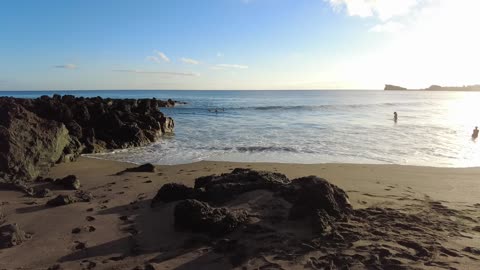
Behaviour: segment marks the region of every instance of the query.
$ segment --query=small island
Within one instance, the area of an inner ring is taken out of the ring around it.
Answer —
[[[394,85],[386,84],[384,90],[387,91],[480,91],[480,85],[457,86],[449,86],[431,85],[430,87],[423,89],[409,89],[402,87]]]

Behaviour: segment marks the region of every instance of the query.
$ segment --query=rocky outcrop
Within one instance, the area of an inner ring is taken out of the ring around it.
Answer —
[[[168,183],[163,185],[157,193],[155,197],[152,199],[151,206],[154,207],[162,203],[166,203],[181,200],[189,199],[194,197],[194,189],[186,186],[182,184],[172,183]]]
[[[152,173],[156,171],[156,170],[155,166],[150,163],[145,163],[147,164],[140,165],[136,167],[128,168],[124,170],[117,173],[117,175],[120,175],[124,173],[131,172],[150,172]]]
[[[216,208],[212,207],[207,203],[196,200],[185,200],[176,205],[174,212],[175,222],[175,228],[182,230],[189,230],[195,232],[201,232],[213,235],[223,235],[231,232],[237,228],[241,224],[245,223],[248,219],[246,211],[242,210],[230,210],[226,208]]]
[[[19,229],[18,225],[14,223],[15,224],[10,224],[4,225],[0,227],[0,249],[13,247],[21,244],[29,238],[29,237],[30,236],[20,229]]]
[[[33,179],[46,170],[60,159],[64,154],[64,150],[70,143],[70,137],[67,129],[62,123],[41,118],[21,105],[12,100],[6,99],[0,99],[0,178],[5,178],[13,176],[17,176],[21,178]]]
[[[74,203],[76,202],[74,198],[69,195],[58,195],[58,196],[48,201],[47,202],[47,206],[54,207],[62,206]]]
[[[54,184],[62,187],[66,189],[75,190],[81,189],[80,188],[81,185],[80,182],[75,175],[69,175],[65,177],[60,179],[56,179],[53,183]]]
[[[36,99],[24,99],[0,97],[0,178],[7,179],[22,179],[31,180],[42,174],[56,162],[71,161],[83,153],[95,153],[107,150],[141,146],[151,143],[164,134],[172,132],[174,127],[174,121],[159,111],[159,107],[169,107],[174,106],[176,102],[172,100],[164,101],[153,99],[111,99],[74,97],[70,95],[60,96],[56,94],[52,97],[44,96]]]
[[[274,223],[303,220],[310,224],[313,232],[322,233],[330,231],[335,221],[344,218],[352,213],[352,208],[348,200],[348,196],[343,190],[324,179],[315,176],[311,176],[290,180],[283,174],[264,171],[258,171],[247,169],[235,169],[230,173],[200,177],[195,180],[195,187],[191,188],[181,184],[170,183],[162,186],[152,201],[152,207],[174,201],[182,201],[175,206],[175,224],[177,228],[210,234],[222,235],[231,232],[241,224],[246,223],[250,214],[257,219],[257,225],[264,221]],[[247,201],[252,214],[247,209],[234,207],[238,200],[242,206]]]
[[[386,84],[384,90],[406,90],[408,89],[403,87],[387,84]]]
[[[199,197],[206,201],[214,202],[218,203],[230,200],[237,195],[250,191],[262,189],[276,191],[290,183],[290,180],[283,174],[264,171],[255,171],[255,170],[236,168],[231,173],[202,177],[195,180],[195,188]]]

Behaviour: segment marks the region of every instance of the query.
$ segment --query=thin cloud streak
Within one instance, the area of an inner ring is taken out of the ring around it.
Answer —
[[[329,3],[332,8],[336,11],[346,10],[346,11],[349,16],[358,16],[363,18],[368,17],[378,17],[381,21],[386,21],[394,17],[407,15],[412,12],[414,8],[421,4],[422,0],[378,0],[374,1],[370,0],[323,0]]]
[[[77,65],[73,64],[66,64],[62,65],[55,65],[54,68],[66,69],[73,70],[78,68]]]
[[[146,60],[158,63],[164,62],[168,62],[167,63],[171,61],[169,57],[166,56],[166,54],[160,51],[156,50],[154,50],[154,56],[148,56],[147,55]]]
[[[200,75],[198,73],[188,72],[181,72],[161,71],[148,71],[140,70],[122,69],[111,70],[114,72],[132,73],[141,74],[161,75],[170,76],[176,76],[195,77]]]
[[[181,60],[184,63],[189,64],[196,65],[200,64],[200,62],[196,60],[189,58],[182,57]]]
[[[214,66],[213,65],[212,69],[220,70],[229,69],[248,69],[249,67],[245,65],[233,64],[218,64]]]

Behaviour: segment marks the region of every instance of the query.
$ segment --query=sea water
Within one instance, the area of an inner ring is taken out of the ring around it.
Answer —
[[[0,96],[36,97],[55,93],[89,97],[96,96],[116,98],[142,98],[173,99],[188,102],[173,108],[161,108],[162,112],[175,119],[175,133],[164,137],[157,142],[145,147],[113,151],[108,153],[93,155],[96,157],[137,163],[172,164],[189,163],[203,160],[257,162],[314,163],[342,162],[347,163],[371,163],[461,167],[480,166],[480,143],[470,139],[474,127],[480,124],[480,92],[457,92],[351,91],[154,91],[119,91],[106,91],[21,91],[0,92]],[[392,121],[395,110],[399,117],[398,122]]]

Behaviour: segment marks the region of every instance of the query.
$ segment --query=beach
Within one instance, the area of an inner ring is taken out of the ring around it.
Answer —
[[[480,236],[478,225],[480,214],[478,177],[480,168],[443,168],[389,165],[334,164],[241,163],[208,161],[179,165],[157,165],[155,172],[137,172],[117,173],[136,165],[128,163],[81,157],[77,162],[54,165],[48,176],[54,178],[60,178],[74,174],[81,183],[81,189],[94,195],[91,202],[81,202],[54,208],[44,206],[48,198],[31,198],[18,191],[0,191],[1,209],[9,223],[16,223],[32,237],[18,247],[0,250],[0,269],[45,269],[57,265],[55,269],[134,269],[149,261],[154,269],[229,269],[235,267],[227,255],[217,252],[208,244],[200,244],[191,249],[184,246],[194,234],[174,230],[172,210],[176,202],[167,203],[155,208],[150,207],[151,200],[162,185],[172,182],[193,186],[195,178],[213,174],[229,173],[236,168],[248,168],[282,173],[291,179],[311,175],[322,177],[346,192],[353,209],[392,209],[396,214],[383,216],[383,225],[387,227],[404,222],[402,231],[393,236],[394,230],[388,231],[375,237],[367,237],[350,245],[335,248],[335,254],[354,258],[365,255],[358,246],[374,247],[390,254],[391,259],[400,262],[397,269],[420,268],[477,269],[480,265],[480,255],[478,247]],[[288,260],[279,256],[275,257],[267,250],[260,251],[239,266],[243,269],[257,269],[264,267],[271,269],[317,269],[315,261],[333,251],[323,248],[294,255]],[[430,224],[429,220],[434,223],[448,221],[442,230]],[[419,219],[403,220],[399,213],[415,216]],[[296,237],[308,246],[311,236]],[[73,191],[53,190],[54,194],[73,194]],[[260,242],[254,240],[248,248],[254,250]],[[429,256],[420,253],[420,249],[427,249]],[[416,242],[419,246],[408,246],[408,241]],[[71,233],[74,228],[80,228],[81,233]],[[431,230],[436,236],[435,240],[428,236]],[[351,269],[363,269],[355,263]],[[365,226],[356,229],[370,231]],[[425,237],[418,236],[419,229]],[[409,253],[400,257],[401,251]]]

